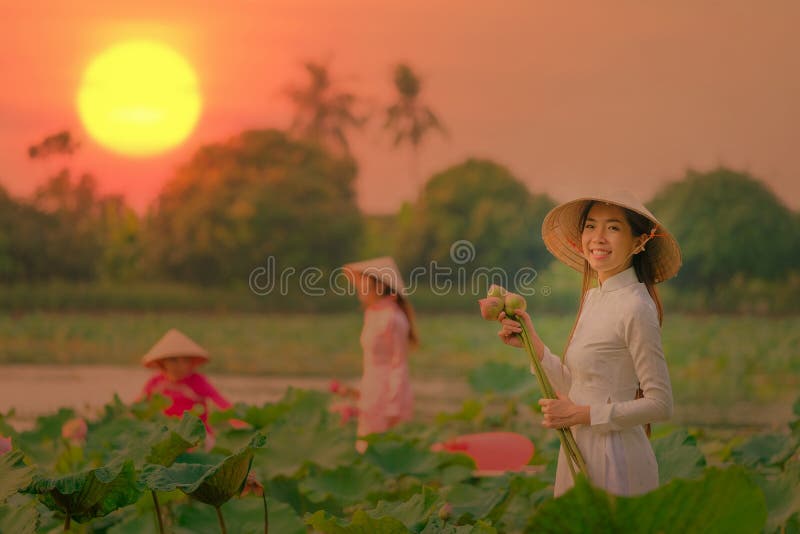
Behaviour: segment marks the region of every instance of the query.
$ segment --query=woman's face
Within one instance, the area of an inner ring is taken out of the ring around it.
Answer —
[[[601,203],[595,203],[590,209],[582,231],[581,241],[583,254],[593,269],[598,273],[598,277],[601,282],[626,269],[632,264],[632,255],[643,240],[643,236],[633,237],[631,227],[626,218],[624,209],[618,206]]]
[[[179,381],[188,376],[192,373],[194,366],[193,358],[187,357],[172,357],[161,360],[160,364],[164,373],[169,380],[175,382]]]

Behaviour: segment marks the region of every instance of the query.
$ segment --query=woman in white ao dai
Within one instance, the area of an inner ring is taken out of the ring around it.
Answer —
[[[656,489],[659,483],[657,462],[643,425],[672,417],[673,401],[670,379],[661,339],[661,305],[654,285],[674,275],[680,265],[680,253],[677,244],[643,205],[627,194],[580,199],[557,207],[545,219],[542,233],[548,248],[561,260],[584,273],[583,295],[576,322],[571,333],[564,361],[552,353],[535,332],[530,316],[521,310],[518,315],[527,322],[536,352],[559,398],[555,400],[542,399],[543,425],[549,428],[570,428],[586,462],[591,483],[617,495],[637,495]],[[556,498],[574,485],[565,454],[562,449],[559,454],[554,493]],[[501,315],[502,330],[498,334],[507,345],[519,346],[519,324]]]

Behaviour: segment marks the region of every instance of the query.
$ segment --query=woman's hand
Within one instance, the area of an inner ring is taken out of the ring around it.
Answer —
[[[505,344],[515,347],[520,348],[524,347],[521,335],[522,329],[519,321],[508,318],[504,311],[499,314],[498,319],[502,326],[501,330],[497,334]],[[530,334],[533,338],[537,337],[532,321],[529,315],[526,311],[516,310],[515,315],[524,321]]]
[[[568,397],[557,392],[557,399],[540,399],[539,404],[542,408],[542,412],[544,417],[542,425],[552,429],[566,428],[577,425],[590,425],[590,419],[589,406],[579,406],[573,403]]]
[[[502,326],[498,334],[503,343],[507,345],[519,348],[523,347],[522,339],[520,334],[522,330],[519,322],[507,318],[505,312],[501,312],[498,317],[498,319]]]

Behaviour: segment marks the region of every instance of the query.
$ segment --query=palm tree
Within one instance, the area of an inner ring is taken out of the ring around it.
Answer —
[[[407,64],[401,63],[394,68],[394,84],[397,91],[397,100],[386,109],[386,119],[383,128],[394,133],[393,147],[397,147],[404,144],[409,144],[412,152],[412,179],[419,189],[421,185],[418,178],[418,171],[419,150],[423,140],[427,137],[429,132],[436,131],[446,137],[447,130],[435,113],[420,100],[421,84],[420,79]]]
[[[327,65],[307,61],[304,65],[310,81],[304,86],[291,86],[286,90],[286,94],[296,107],[295,116],[290,127],[290,132],[300,137],[311,140],[349,155],[349,145],[346,133],[349,129],[360,129],[368,117],[357,115],[353,109],[359,101],[354,93],[338,91],[331,81]]]

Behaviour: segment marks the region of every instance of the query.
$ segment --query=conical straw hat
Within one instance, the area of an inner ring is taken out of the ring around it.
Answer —
[[[168,331],[142,358],[142,364],[147,367],[153,367],[161,360],[174,357],[190,357],[194,359],[197,364],[205,363],[209,360],[209,356],[208,352],[184,334],[178,330],[173,328]]]
[[[384,284],[390,287],[398,294],[403,295],[406,290],[399,268],[393,258],[386,256],[362,261],[345,264],[343,270],[368,275],[378,279]]]
[[[646,259],[651,262],[655,282],[659,283],[669,279],[676,275],[682,263],[680,249],[676,240],[635,195],[628,191],[618,191],[594,196],[588,196],[564,203],[554,208],[546,215],[542,227],[542,237],[547,248],[556,258],[577,271],[583,272],[585,260],[581,250],[581,229],[578,228],[582,212],[590,201],[597,201],[617,205],[641,214],[652,222],[651,237],[645,245]]]

